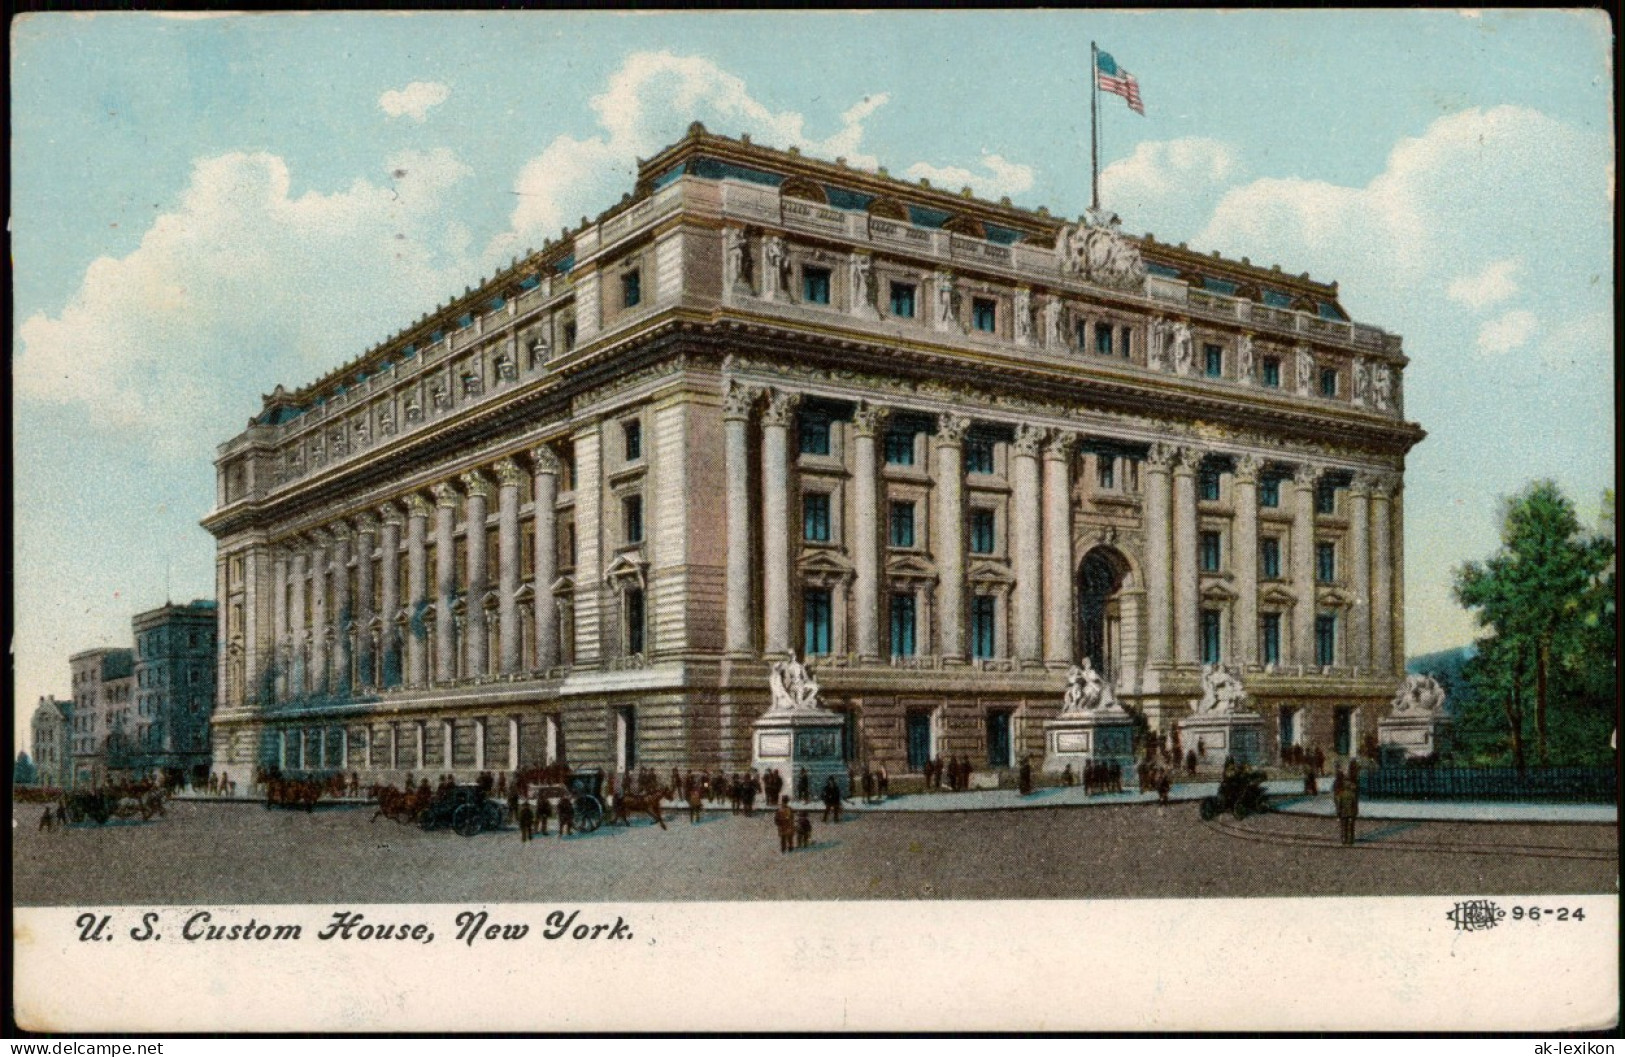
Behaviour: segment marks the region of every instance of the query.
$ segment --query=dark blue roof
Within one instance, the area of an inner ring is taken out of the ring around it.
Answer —
[[[1273,289],[1263,288],[1262,293],[1263,303],[1267,306],[1276,308],[1287,309],[1291,308],[1293,299],[1291,295]]]
[[[1153,261],[1146,261],[1146,269],[1152,274],[1171,279],[1178,279],[1180,274],[1177,269]]]
[[[1346,322],[1348,318],[1335,304],[1322,301],[1317,303],[1318,315],[1322,318],[1335,321]]]
[[[687,162],[687,170],[689,174],[708,179],[738,179],[769,186],[779,186],[785,179],[782,175],[719,161],[715,159],[700,157]]]
[[[874,200],[874,196],[841,188],[826,185],[824,189],[829,205],[835,208],[859,211],[866,211]]]
[[[1004,245],[1014,244],[1024,237],[1024,233],[1019,231],[991,224],[984,224],[987,240],[994,243]]]
[[[912,223],[916,226],[939,229],[952,217],[949,213],[921,206],[909,205],[907,209]]]
[[[555,267],[556,272],[563,274],[567,273],[573,269],[575,262],[575,257],[573,253],[560,260]]]
[[[1227,280],[1204,276],[1202,280],[1203,287],[1207,290],[1229,296],[1233,296],[1238,288],[1238,284]]]

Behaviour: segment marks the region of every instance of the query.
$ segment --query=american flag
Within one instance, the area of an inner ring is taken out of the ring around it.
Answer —
[[[1132,74],[1118,66],[1110,54],[1099,50],[1096,60],[1096,76],[1098,88],[1102,91],[1118,95],[1125,99],[1130,108],[1141,115],[1145,113],[1137,81]]]

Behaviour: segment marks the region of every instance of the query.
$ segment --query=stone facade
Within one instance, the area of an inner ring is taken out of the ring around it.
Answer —
[[[70,787],[73,776],[73,703],[71,699],[58,700],[53,694],[40,698],[30,722],[30,742],[33,761],[37,770],[37,783],[43,786],[63,789]]]
[[[312,385],[266,396],[262,412],[219,450],[217,508],[203,523],[218,538],[219,701],[213,732],[215,765],[247,780],[256,766],[357,770],[374,777],[523,768],[562,758],[577,766],[748,767],[751,724],[768,707],[767,665],[790,649],[808,658],[853,759],[907,774],[926,756],[967,754],[981,768],[1039,756],[1070,665],[1085,655],[1114,681],[1119,700],[1165,730],[1190,710],[1205,659],[1236,665],[1266,722],[1266,741],[1355,747],[1401,679],[1403,457],[1424,434],[1403,418],[1400,339],[1344,318],[1334,285],[1012,208],[695,130],[642,167],[634,195]]]
[[[209,724],[215,701],[217,680],[216,601],[197,600],[185,605],[169,604],[134,616],[136,708],[132,732],[132,768],[151,774],[173,773],[205,779],[211,759]]]
[[[87,786],[107,781],[111,776],[108,760],[109,746],[118,752],[132,729],[134,652],[127,648],[97,648],[73,654],[70,659],[73,700],[71,734],[72,786]]]

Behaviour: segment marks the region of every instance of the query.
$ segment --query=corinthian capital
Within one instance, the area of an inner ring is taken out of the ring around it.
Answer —
[[[1145,461],[1148,468],[1153,471],[1167,472],[1172,466],[1175,460],[1178,449],[1173,445],[1163,442],[1154,442],[1149,447]]]
[[[370,512],[362,512],[354,517],[353,521],[355,530],[358,535],[365,536],[375,534],[379,526],[378,518]]]
[[[957,446],[962,444],[971,426],[971,418],[951,413],[945,413],[938,416],[936,439],[939,444]]]
[[[858,436],[873,437],[883,430],[889,415],[889,409],[874,405],[864,400],[858,404],[853,417],[855,431]]]
[[[493,468],[499,487],[505,489],[513,488],[517,489],[522,481],[524,474],[512,458],[505,458],[496,463]]]
[[[1234,462],[1234,477],[1238,483],[1255,484],[1262,469],[1263,464],[1261,459],[1255,455],[1249,454],[1244,454],[1237,457]]]
[[[385,524],[401,525],[404,520],[404,514],[400,506],[392,501],[382,504],[378,509],[378,515],[381,522]]]
[[[540,445],[529,452],[534,475],[551,475],[556,477],[562,473],[563,467],[563,462],[553,448],[547,445]]]
[[[766,404],[762,417],[764,425],[787,427],[793,424],[794,417],[801,399],[800,395],[773,389],[768,391]]]
[[[405,497],[405,502],[409,517],[416,518],[426,518],[430,516],[433,507],[421,493],[414,492]]]
[[[723,410],[725,419],[748,420],[760,394],[758,389],[744,385],[735,379],[728,379],[724,395]]]
[[[489,500],[493,495],[494,490],[490,479],[478,471],[471,471],[461,475],[460,479],[469,498],[478,498]]]
[[[1304,463],[1296,467],[1293,474],[1294,484],[1299,489],[1314,489],[1323,471],[1322,467],[1309,463]]]
[[[459,496],[454,486],[448,482],[440,482],[432,487],[436,507],[454,509],[457,504]]]
[[[1016,427],[1014,441],[1015,452],[1018,456],[1037,457],[1049,432],[1045,428],[1024,423]]]
[[[1180,446],[1175,450],[1174,461],[1174,469],[1176,473],[1195,473],[1200,467],[1204,454],[1201,449],[1193,446]]]
[[[1078,434],[1064,430],[1054,430],[1048,438],[1044,450],[1045,457],[1049,459],[1065,460],[1070,458],[1079,440]]]

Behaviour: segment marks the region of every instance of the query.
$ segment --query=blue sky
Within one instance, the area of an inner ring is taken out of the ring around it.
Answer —
[[[213,503],[212,450],[258,410],[260,393],[313,380],[542,238],[619,200],[637,165],[699,118],[717,131],[853,162],[1074,216],[1088,204],[1088,47],[1094,39],[1140,80],[1146,116],[1102,97],[1103,196],[1129,229],[1338,281],[1354,318],[1405,335],[1408,415],[1431,433],[1410,458],[1406,488],[1408,647],[1413,654],[1470,641],[1472,624],[1449,600],[1450,568],[1495,548],[1497,499],[1537,476],[1555,476],[1590,519],[1613,476],[1613,178],[1608,23],[1594,12],[1250,12],[1234,13],[528,14],[29,17],[12,22],[16,639],[18,730],[39,694],[68,692],[67,655],[94,644],[128,644],[130,615],[164,600],[212,593],[213,542],[196,524]]]

